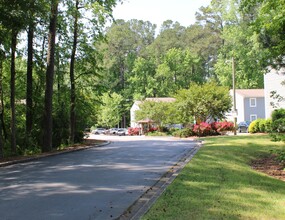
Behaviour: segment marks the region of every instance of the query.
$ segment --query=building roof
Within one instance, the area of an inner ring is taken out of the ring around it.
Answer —
[[[238,94],[244,97],[264,97],[264,89],[236,89],[236,94]]]
[[[155,98],[157,97],[153,98],[146,98],[145,101],[149,101],[160,102],[173,102],[177,99],[173,98],[167,97],[159,98]]]

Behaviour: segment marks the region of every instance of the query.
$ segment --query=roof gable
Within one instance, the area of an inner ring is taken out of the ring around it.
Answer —
[[[160,102],[173,102],[177,99],[169,97],[164,97],[162,98],[146,98],[145,101],[149,101]]]
[[[261,98],[265,96],[264,93],[264,89],[236,89],[236,94],[240,94],[239,95],[246,98],[254,97],[258,98],[256,97],[261,97]]]

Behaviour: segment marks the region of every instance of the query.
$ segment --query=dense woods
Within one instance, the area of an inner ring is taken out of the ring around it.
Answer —
[[[196,23],[186,27],[181,26],[177,21],[166,20],[160,28],[148,21],[134,20],[112,20],[112,10],[119,1],[111,0],[0,0],[0,157],[19,154],[27,154],[39,151],[48,151],[59,146],[80,142],[85,128],[95,125],[128,127],[129,123],[129,110],[134,100],[140,100],[146,97],[174,97],[178,92],[189,88],[191,84],[201,84],[214,81],[219,85],[231,87],[231,60],[234,56],[236,63],[236,88],[263,88],[263,75],[266,71],[266,67],[270,65],[278,68],[284,64],[284,49],[285,5],[283,0],[254,0],[250,1],[226,0],[213,0],[208,7],[201,7],[196,14]]]

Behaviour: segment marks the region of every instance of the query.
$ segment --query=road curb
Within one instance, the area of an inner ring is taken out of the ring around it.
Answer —
[[[0,162],[0,167],[4,167],[17,164],[31,162],[29,161],[33,161],[48,157],[60,155],[75,152],[85,150],[96,147],[100,147],[105,146],[111,143],[110,141],[106,141],[105,143],[93,145],[88,145],[83,147],[71,149],[70,150],[54,152],[49,154],[34,156],[27,158],[16,160],[9,161],[5,162]]]
[[[119,216],[116,220],[139,220],[151,207],[161,195],[164,192],[168,185],[170,185],[178,175],[180,172],[189,162],[198,151],[202,145],[203,144],[201,141],[197,141],[197,143],[194,148],[185,153],[183,157],[163,175],[154,185],[144,192],[145,193],[138,198],[123,214]]]

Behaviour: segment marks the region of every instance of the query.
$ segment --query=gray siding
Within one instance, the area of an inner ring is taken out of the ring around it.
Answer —
[[[244,115],[245,121],[251,121],[250,115],[256,115],[258,119],[259,118],[265,119],[265,98],[261,97],[257,97],[259,98],[256,98],[256,106],[254,107],[250,107],[250,98],[245,98],[244,101]],[[254,98],[253,96],[252,98]]]

